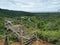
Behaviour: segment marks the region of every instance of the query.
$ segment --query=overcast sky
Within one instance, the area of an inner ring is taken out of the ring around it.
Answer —
[[[60,11],[60,0],[0,0],[0,8],[4,9],[15,10],[22,11],[35,12],[55,12]]]

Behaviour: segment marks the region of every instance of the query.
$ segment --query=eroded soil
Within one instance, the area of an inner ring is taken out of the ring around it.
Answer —
[[[42,40],[37,40],[39,41],[36,41],[30,45],[53,45],[55,44],[48,43]],[[14,42],[9,45],[21,45],[21,43],[19,42]],[[4,40],[2,40],[4,39],[0,40],[0,45],[4,45]]]

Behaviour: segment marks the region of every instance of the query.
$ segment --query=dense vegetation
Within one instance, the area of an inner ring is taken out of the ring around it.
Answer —
[[[13,17],[20,16],[24,16],[25,15],[26,16],[31,15],[33,14],[29,12],[19,11],[15,11],[3,9],[4,10],[0,9],[0,16],[6,17],[4,16],[9,17]]]
[[[19,12],[15,11],[2,10],[0,8],[0,37],[4,37],[2,36],[5,35],[5,31],[3,27],[4,27],[4,23],[2,22],[4,22],[4,18],[3,17],[10,19],[14,21],[16,25],[17,24],[21,24],[25,26],[25,28],[32,30],[32,29],[36,28],[38,36],[38,38],[45,40],[45,41],[53,43],[60,42],[60,13],[33,13],[21,12],[17,11]],[[33,16],[29,16],[32,15],[33,15]],[[24,16],[21,16],[22,15]],[[28,15],[28,16],[27,17],[27,15]],[[35,15],[36,16],[34,16],[34,15]],[[10,18],[8,18],[8,17],[9,17]],[[11,17],[12,17],[12,18],[11,19]]]

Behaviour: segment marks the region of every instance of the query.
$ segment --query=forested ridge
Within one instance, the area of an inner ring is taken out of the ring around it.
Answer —
[[[23,11],[12,11],[13,10],[9,11],[9,10],[2,10],[2,9],[0,9],[0,38],[4,37],[5,34],[5,30],[4,30],[4,18],[10,19],[13,20],[15,22],[15,24],[21,24],[21,22],[20,22],[22,20],[22,25],[24,25],[26,28],[31,30],[36,27],[35,26],[37,26],[37,34],[38,34],[38,38],[45,40],[46,41],[51,43],[54,43],[54,44],[59,45],[60,44],[60,13],[59,12],[56,12],[56,13],[29,13],[29,12],[23,12]],[[22,16],[22,15],[24,15]],[[3,18],[3,17],[5,17]]]
[[[8,10],[4,9],[0,9],[0,16],[1,16],[5,17],[3,16],[10,17],[23,16],[35,16],[39,15],[37,16],[42,15],[60,15],[60,12],[52,12],[54,13],[50,12],[51,13],[47,12],[46,13],[40,12],[42,13],[31,12],[19,11]]]
[[[16,11],[3,9],[0,9],[0,16],[1,16],[5,17],[3,16],[10,17],[14,17],[19,16],[23,16],[26,15],[24,16],[32,15],[32,13],[23,11]]]

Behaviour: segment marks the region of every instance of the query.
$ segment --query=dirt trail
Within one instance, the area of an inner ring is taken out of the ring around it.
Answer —
[[[38,40],[40,41],[36,41],[30,45],[53,45],[55,44],[48,43],[42,40]],[[21,45],[21,43],[19,42],[15,42],[11,43],[11,45]],[[4,40],[0,40],[0,45],[4,45]]]

